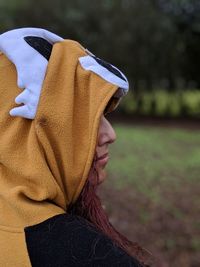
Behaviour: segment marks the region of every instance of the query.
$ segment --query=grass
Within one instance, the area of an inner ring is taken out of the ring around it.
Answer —
[[[117,139],[115,143],[110,146],[110,156],[111,160],[107,166],[108,176],[103,188],[101,192],[107,212],[115,226],[118,229],[131,239],[136,240],[146,248],[152,252],[155,257],[159,256],[162,263],[154,266],[168,266],[179,267],[200,266],[200,244],[199,240],[200,232],[199,216],[200,212],[199,198],[200,188],[200,131],[166,128],[160,127],[114,124],[113,126],[117,134]]]
[[[200,132],[196,132],[179,129],[156,128],[142,126],[144,127],[117,125],[113,125],[117,134],[117,140],[110,148],[111,160],[107,168],[111,178],[111,182],[118,188],[133,187],[141,193],[152,198],[156,201],[160,201],[160,187],[171,186],[174,190],[178,187],[183,186],[184,182],[189,183],[196,183],[200,184],[199,180],[200,176]]]
[[[148,185],[149,183],[156,182],[172,182],[173,184],[180,183],[184,180],[195,181],[199,180],[200,170],[200,132],[196,132],[179,129],[170,129],[159,127],[155,128],[142,126],[134,126],[114,125],[114,128],[117,134],[117,141],[110,147],[111,161],[108,166],[109,172],[116,176],[115,185],[120,187],[132,185],[139,189],[138,181]]]

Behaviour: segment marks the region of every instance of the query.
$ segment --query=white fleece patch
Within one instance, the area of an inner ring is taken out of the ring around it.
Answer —
[[[118,86],[119,88],[123,89],[124,93],[127,93],[129,89],[129,84],[127,79],[123,73],[117,68],[114,66],[110,64],[110,65],[120,73],[124,79],[124,80],[119,77],[105,67],[99,64],[92,56],[88,55],[86,56],[78,58],[81,65],[85,70],[89,70],[95,73],[105,80],[113,84]]]
[[[52,44],[62,41],[63,39],[55,34],[43,29],[37,28],[21,28],[6,32],[0,35],[0,51],[2,51],[16,67],[18,79],[17,80],[17,84],[19,88],[23,89],[23,92],[16,97],[15,100],[16,104],[20,104],[23,103],[24,105],[11,109],[9,113],[12,116],[18,116],[23,117],[29,119],[34,119],[36,113],[41,92],[42,86],[45,76],[48,63],[47,59],[45,58],[28,44],[24,39],[24,37],[29,36],[34,36],[43,38]]]

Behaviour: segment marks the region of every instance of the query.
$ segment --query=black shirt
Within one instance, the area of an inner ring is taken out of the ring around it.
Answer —
[[[31,226],[25,228],[25,234],[27,247],[32,266],[37,267],[99,267],[103,266],[107,267],[141,267],[140,263],[134,258],[133,258],[120,248],[114,245],[113,241],[106,236],[94,226],[81,217],[73,215],[63,214],[59,214],[44,221],[38,224]]]

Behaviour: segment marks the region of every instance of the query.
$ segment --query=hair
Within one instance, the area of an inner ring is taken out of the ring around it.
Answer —
[[[150,252],[140,246],[137,242],[133,242],[127,239],[125,236],[118,232],[110,222],[108,217],[103,207],[102,206],[101,201],[97,194],[98,180],[98,172],[95,166],[95,157],[94,159],[87,180],[78,199],[69,209],[69,213],[78,215],[84,218],[94,225],[114,242],[114,244],[122,249],[131,256],[135,257],[141,264],[142,266],[147,267],[149,266],[146,261],[148,261],[152,255]]]

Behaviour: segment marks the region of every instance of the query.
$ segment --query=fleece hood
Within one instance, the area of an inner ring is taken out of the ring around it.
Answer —
[[[35,224],[55,215],[67,212],[67,207],[77,199],[86,181],[94,157],[100,118],[106,107],[109,112],[115,109],[120,99],[128,90],[128,82],[124,75],[115,67],[97,58],[77,42],[70,40],[65,40],[45,30],[29,28],[23,28],[0,35],[0,96],[0,223],[0,227],[17,228]]]

